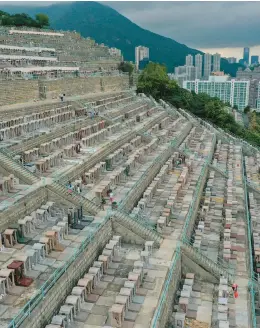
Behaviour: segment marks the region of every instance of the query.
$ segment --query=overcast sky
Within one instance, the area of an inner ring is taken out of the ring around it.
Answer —
[[[224,56],[231,56],[242,57],[242,48],[246,46],[251,47],[251,54],[260,54],[260,23],[259,19],[260,9],[260,2],[247,1],[239,2],[232,2],[228,1],[222,2],[195,2],[191,1],[173,2],[129,2],[127,1],[113,2],[108,1],[107,4],[142,27],[171,38],[179,42],[194,48],[212,52],[218,51]]]
[[[242,58],[242,48],[248,46],[252,49],[250,55],[260,55],[260,24],[259,20],[260,8],[260,2],[246,1],[229,1],[209,2],[199,1],[195,2],[191,1],[174,1],[170,2],[156,1],[153,2],[149,1],[109,1],[100,3],[109,5],[134,22],[142,27],[157,33],[171,38],[190,47],[202,50],[206,52],[219,52],[224,56],[234,56],[238,58]],[[38,2],[34,1],[29,3],[31,5],[43,5],[43,2]],[[13,2],[25,5],[29,2]],[[55,3],[59,1],[50,1],[49,4]],[[0,1],[0,4],[8,2],[6,1]]]

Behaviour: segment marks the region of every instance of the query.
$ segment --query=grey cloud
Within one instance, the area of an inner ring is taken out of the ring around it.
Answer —
[[[217,2],[191,1],[178,1],[174,2],[156,1],[108,1],[106,2],[99,2],[113,8],[140,26],[146,29],[173,39],[179,42],[195,48],[214,48],[254,46],[260,45],[260,26],[259,22],[260,2],[248,1],[221,1]],[[60,1],[30,1],[20,2],[0,1],[1,5],[34,6],[47,6]]]
[[[260,44],[260,26],[259,21],[260,3],[247,1],[243,2],[193,2],[189,1],[175,2],[132,2],[130,1],[110,2],[103,3],[118,11],[134,22],[142,27],[163,35],[174,39],[179,42],[184,43],[192,47],[201,48],[254,46]]]
[[[0,1],[0,5],[2,6],[15,7],[15,6],[20,7],[22,6],[27,7],[45,7],[49,6],[53,4],[59,3],[61,1],[37,1],[39,0],[33,1],[22,1],[24,2],[16,1],[12,1],[8,0],[10,1]]]

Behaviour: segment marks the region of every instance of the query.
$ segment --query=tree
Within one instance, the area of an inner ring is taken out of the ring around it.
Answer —
[[[236,104],[235,106],[234,104],[233,109],[238,110],[238,106]]]
[[[246,106],[244,109],[244,113],[247,114],[250,112],[250,106]]]
[[[43,21],[40,24],[38,20],[35,20],[30,17],[30,16],[24,13],[11,15],[5,12],[1,11],[0,12],[0,22],[2,26],[17,26],[22,27],[20,26],[33,27],[42,27],[43,22],[45,21],[44,25],[45,24],[47,24],[46,20],[46,17],[49,18],[47,16],[42,14],[39,14],[45,16],[45,18],[40,16],[39,19]]]
[[[138,86],[137,88],[138,92],[144,93],[151,96],[157,100],[161,98],[167,101],[173,95],[173,91],[179,89],[179,87],[175,81],[170,80],[167,74],[166,68],[165,66],[150,62],[145,68],[142,72],[138,79]]]
[[[185,108],[203,119],[206,119],[228,132],[235,134],[238,138],[243,138],[252,144],[260,147],[260,119],[256,113],[250,113],[250,118],[252,115],[250,129],[245,129],[242,125],[235,122],[234,116],[230,114],[226,109],[226,104],[216,97],[211,97],[204,93],[197,94],[193,91],[189,91],[179,87],[177,83],[169,79],[165,66],[150,62],[142,72],[138,80],[137,91],[150,95],[157,100],[162,99],[170,103],[177,108]],[[236,105],[232,109],[239,109]]]
[[[35,15],[36,20],[41,28],[44,27],[49,26],[49,17],[45,14],[40,13]]]
[[[134,66],[129,62],[121,62],[118,66],[118,70],[119,70],[123,72],[128,72],[130,76],[132,74],[134,70]]]

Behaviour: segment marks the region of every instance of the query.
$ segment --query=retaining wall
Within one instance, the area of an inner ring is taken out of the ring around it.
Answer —
[[[153,323],[151,327],[154,328],[161,328],[165,327],[172,313],[173,309],[174,298],[178,288],[181,277],[182,272],[181,271],[181,256],[180,256],[175,253],[174,257],[175,256],[179,256],[175,264],[174,272],[173,273],[168,287],[166,296],[164,300],[160,314],[157,321],[156,322],[152,321]],[[167,279],[168,273],[167,273],[165,282],[165,284]],[[163,293],[163,289],[162,287],[162,291]]]
[[[0,231],[3,231],[8,228],[11,224],[15,224],[20,219],[28,215],[46,202],[47,202],[47,193],[46,188],[43,187],[36,190],[34,190],[29,194],[26,196],[14,206],[9,207],[8,209],[0,213]]]
[[[89,93],[93,93],[109,91],[116,91],[126,89],[129,85],[129,80],[128,76],[106,76],[104,77],[97,77],[79,78],[81,77],[67,79],[51,80],[42,81],[40,82],[42,86],[45,86],[46,93],[45,97],[48,99],[55,98],[59,97],[60,94],[64,93],[68,96],[88,94]]]
[[[114,91],[126,89],[129,85],[129,77],[127,76],[111,76],[95,77],[81,78],[79,77],[62,79],[50,80],[12,80],[0,81],[0,106],[8,105],[9,104],[24,103],[35,100],[44,99],[57,99],[61,93],[65,93],[68,96],[82,95],[90,93],[94,93],[106,91]]]
[[[34,80],[8,80],[6,81],[0,81],[0,106],[17,103],[21,103],[36,100],[34,99],[39,99],[39,94],[38,81]]]
[[[181,258],[182,256],[182,274],[185,275],[190,272],[195,274],[196,278],[196,279],[200,280],[204,282],[207,282],[215,284],[219,283],[218,279],[199,265],[192,260],[184,254],[182,252]]]
[[[58,280],[54,286],[48,293],[38,306],[33,310],[30,316],[25,319],[23,323],[20,327],[23,328],[41,328],[50,323],[52,317],[58,312],[60,307],[63,303],[77,282],[91,266],[93,262],[98,256],[109,240],[112,236],[112,228],[111,221],[108,221],[98,232],[93,240],[89,245],[85,251],[77,258],[62,277]]]

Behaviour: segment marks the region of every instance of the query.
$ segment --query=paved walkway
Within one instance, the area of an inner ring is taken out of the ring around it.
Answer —
[[[36,110],[38,106],[40,106],[61,103],[61,102],[60,100],[61,99],[48,99],[44,100],[32,101],[24,103],[13,104],[2,106],[0,106],[0,114],[2,110],[3,112],[14,111],[25,108],[26,107],[34,106]],[[117,94],[121,92],[127,92],[131,91],[130,89],[128,90],[103,92],[91,93],[83,95],[77,96],[65,97],[65,101],[63,102],[62,103],[66,106],[66,102],[72,101],[87,100],[91,101],[91,98],[95,98],[100,96],[104,96],[104,98],[109,95],[111,95],[111,97],[115,94]]]

